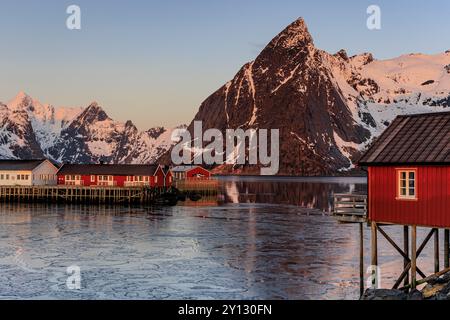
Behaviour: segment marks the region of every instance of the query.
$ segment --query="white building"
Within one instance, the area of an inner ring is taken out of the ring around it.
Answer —
[[[53,185],[57,184],[57,175],[58,168],[49,161],[47,160],[0,160],[0,185],[5,186],[30,186]]]

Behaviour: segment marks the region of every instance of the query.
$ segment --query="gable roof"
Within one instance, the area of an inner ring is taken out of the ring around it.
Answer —
[[[0,160],[0,170],[3,171],[32,171],[44,162],[48,160],[45,159],[42,159],[38,160]]]
[[[172,168],[172,172],[184,172],[200,167],[198,166],[191,165],[187,165],[185,166],[180,166],[174,167]]]
[[[120,165],[98,164],[64,164],[58,172],[58,174],[63,175],[101,175],[124,176],[153,176],[157,171],[159,167],[158,165]]]
[[[362,157],[359,162],[359,166],[382,165],[406,165],[411,164],[415,165],[424,164],[450,164],[450,112],[421,114],[397,117],[381,136],[376,141],[373,145]]]
[[[209,171],[198,165],[185,165],[183,166],[177,166],[171,169],[172,172],[185,172],[198,168],[202,169],[206,171]]]

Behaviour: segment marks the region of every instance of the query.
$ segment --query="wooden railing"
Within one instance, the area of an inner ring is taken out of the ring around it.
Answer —
[[[219,187],[219,183],[218,180],[211,178],[207,179],[198,179],[176,180],[175,183],[175,187],[182,191],[207,191],[212,190],[217,191]]]
[[[127,181],[129,182],[125,182],[124,185],[126,187],[150,187],[150,182],[143,182],[131,181]]]
[[[333,215],[341,222],[357,222],[359,223],[367,221],[368,213],[368,199],[367,195],[363,194],[334,194],[334,206]]]
[[[65,185],[68,186],[84,186],[84,180],[65,180]]]

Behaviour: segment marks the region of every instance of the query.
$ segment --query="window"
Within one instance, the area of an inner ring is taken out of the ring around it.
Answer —
[[[93,175],[91,175],[91,183],[94,183],[95,181],[95,176]]]
[[[17,175],[17,180],[21,180],[21,175]]]
[[[4,180],[4,174],[1,174],[0,176],[0,180]]]
[[[398,170],[398,199],[415,200],[417,199],[417,188],[416,180],[417,173],[416,175],[416,170]]]

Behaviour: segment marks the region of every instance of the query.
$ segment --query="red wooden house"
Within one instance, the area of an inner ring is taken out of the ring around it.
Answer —
[[[377,140],[360,161],[359,166],[368,167],[368,202],[369,220],[378,223],[420,226],[438,228],[450,228],[450,112],[445,112],[397,117],[389,127]]]
[[[165,176],[164,180],[165,186],[169,186],[168,187],[173,185],[173,181],[174,179],[173,174],[169,167],[164,167],[162,168]]]
[[[67,185],[101,187],[141,187],[145,186],[154,187],[158,187],[171,186],[167,184],[166,173],[162,167],[158,165],[119,165],[97,164],[91,164],[87,165],[81,164],[66,164],[61,167],[57,174],[58,180],[58,185]]]
[[[175,179],[176,180],[205,180],[210,179],[212,175],[211,172],[207,170],[200,166],[187,165],[185,166],[179,166],[172,168],[172,172]]]

